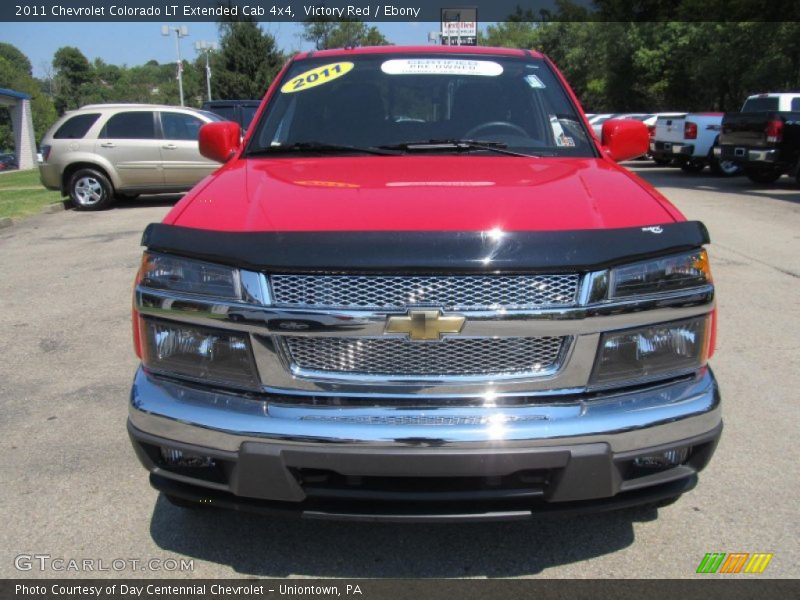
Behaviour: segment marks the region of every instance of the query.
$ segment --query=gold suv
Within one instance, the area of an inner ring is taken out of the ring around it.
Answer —
[[[42,140],[42,161],[39,166],[41,180],[44,186],[70,196],[76,208],[83,210],[98,210],[109,207],[117,197],[134,197],[142,193],[185,192],[220,165],[199,154],[197,136],[201,125],[222,119],[210,112],[188,108],[145,104],[93,104],[67,113],[53,125]]]

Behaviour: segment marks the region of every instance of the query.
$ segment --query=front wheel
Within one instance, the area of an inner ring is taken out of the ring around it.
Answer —
[[[684,172],[691,173],[698,173],[704,169],[705,163],[692,160],[688,160],[681,163],[680,167]]]
[[[764,184],[773,183],[779,179],[782,173],[776,169],[767,167],[768,168],[752,168],[745,171],[746,176],[755,183]]]
[[[78,210],[101,210],[109,207],[114,202],[114,193],[113,186],[105,175],[98,170],[86,168],[77,170],[70,178],[68,188],[70,197]]]

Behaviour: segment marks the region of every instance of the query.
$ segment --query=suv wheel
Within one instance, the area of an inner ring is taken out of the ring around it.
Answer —
[[[79,169],[70,177],[68,190],[70,197],[78,210],[101,210],[107,208],[113,203],[114,197],[113,187],[108,179],[102,172],[92,169]]]

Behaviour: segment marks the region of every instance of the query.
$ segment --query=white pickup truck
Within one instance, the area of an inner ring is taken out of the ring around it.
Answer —
[[[687,113],[679,116],[660,116],[656,122],[655,133],[650,144],[650,153],[657,163],[675,162],[686,172],[696,173],[702,171],[707,164],[713,173],[720,176],[729,176],[738,175],[741,171],[740,167],[732,161],[723,161],[716,158],[712,149],[717,145],[720,132],[723,113]]]

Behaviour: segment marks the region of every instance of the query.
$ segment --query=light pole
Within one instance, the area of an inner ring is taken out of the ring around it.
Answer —
[[[207,94],[209,103],[212,99],[211,94],[211,70],[209,62],[209,54],[217,49],[217,44],[213,42],[201,41],[195,41],[195,48],[196,50],[205,54],[206,64],[206,72]]]
[[[171,32],[174,32],[176,37],[177,65],[177,76],[179,87],[180,102],[181,106],[184,106],[184,98],[182,80],[182,73],[183,69],[182,64],[182,60],[180,50],[180,39],[189,35],[187,26],[173,27],[165,25],[161,29],[162,36],[170,36]]]

